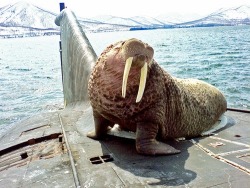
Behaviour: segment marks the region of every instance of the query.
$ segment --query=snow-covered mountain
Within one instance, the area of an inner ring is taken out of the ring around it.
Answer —
[[[131,26],[135,27],[137,26],[141,26],[142,24],[138,22],[137,21],[130,18],[126,18],[114,16],[108,15],[99,15],[101,16],[97,16],[91,19],[93,19],[99,21],[103,23],[110,24],[118,25]]]
[[[249,18],[250,18],[250,6],[248,6],[244,5],[239,7],[227,9],[223,10],[225,9],[220,9],[220,10],[214,13],[210,14],[210,16],[216,16],[214,17],[219,16],[225,18],[223,19],[233,20],[237,19],[238,20],[243,20]]]
[[[121,25],[117,24],[103,23],[103,22],[84,19],[79,18],[78,20],[80,24],[85,32],[104,32],[117,31],[130,30],[131,26]]]
[[[138,16],[134,17],[126,18],[117,17],[108,15],[104,15],[97,17],[92,18],[92,19],[108,24],[112,24],[128,26],[134,27],[139,29],[142,28],[164,28],[187,27],[193,27],[197,26],[202,27],[212,26],[235,25],[245,24],[250,25],[250,6],[243,5],[243,6],[226,9],[220,9],[214,12],[203,18],[199,15],[195,14],[186,14],[168,13],[164,15],[160,15],[155,18]]]
[[[227,9],[220,9],[217,11],[201,19],[196,20],[184,23],[178,24],[178,27],[194,27],[201,26],[199,27],[212,26],[225,26],[244,25],[250,25],[250,6],[249,6],[244,5],[239,7]]]
[[[31,27],[39,29],[49,28],[54,29],[56,29],[56,25],[54,24],[54,20],[56,16],[57,15],[53,13],[42,9],[31,4],[22,1],[12,5],[8,5],[0,9],[0,25],[3,26],[12,26],[27,27]]]
[[[141,24],[151,26],[157,26],[155,27],[159,26],[163,26],[167,24],[155,18],[144,16],[145,17],[141,16],[136,16],[134,17],[129,18]]]
[[[104,23],[114,24],[119,25],[117,24],[122,25],[137,27],[148,26],[154,26],[152,25],[161,26],[166,24],[154,18],[150,17],[146,17],[138,16],[127,18],[113,16],[107,15],[100,15],[102,16],[97,16],[91,19],[94,19]]]
[[[202,18],[202,16],[198,14],[184,13],[186,14],[180,13],[174,13],[168,12],[170,13],[162,14],[157,16],[156,19],[161,20],[162,23],[163,21],[163,23],[171,25],[183,23],[190,21],[196,20]]]
[[[53,13],[23,1],[17,3],[8,5],[1,8],[0,9],[0,37],[18,37],[31,36],[46,35],[50,35],[59,33],[59,27],[55,25],[54,21],[57,15]]]
[[[115,31],[127,30],[146,29],[168,28],[185,27],[198,27],[225,25],[236,25],[245,24],[250,25],[250,6],[241,6],[236,8],[226,9],[220,9],[212,13],[205,17],[197,19],[197,15],[189,15],[171,14],[161,15],[155,18],[138,16],[127,18],[118,17],[109,15],[104,15],[91,18],[77,18],[85,31],[88,32]],[[55,13],[48,11],[26,2],[22,1],[21,2],[5,6],[0,9],[0,37],[27,36],[59,34],[59,28],[53,23],[56,17]]]

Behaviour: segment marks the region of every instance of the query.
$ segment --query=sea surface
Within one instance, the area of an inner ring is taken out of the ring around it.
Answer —
[[[184,78],[195,78],[203,80],[219,88],[224,94],[227,100],[229,107],[244,109],[250,109],[250,26],[236,26],[232,27],[189,28],[135,31],[118,32],[86,33],[98,56],[102,52],[105,47],[114,42],[130,38],[138,38],[151,45],[155,51],[155,59],[164,69],[175,77]],[[61,77],[60,59],[59,50],[59,36],[47,36],[43,37],[24,38],[8,39],[0,39],[0,136],[17,122],[24,118],[27,118],[41,112],[54,111],[63,107],[63,95]]]

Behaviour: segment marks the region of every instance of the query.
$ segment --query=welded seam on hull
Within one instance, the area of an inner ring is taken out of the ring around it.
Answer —
[[[212,157],[219,160],[232,166],[235,168],[236,168],[248,174],[249,176],[250,174],[250,170],[234,162],[224,158],[217,154],[216,154],[204,147],[200,144],[195,141],[196,140],[191,139],[190,142],[191,142],[203,151]]]
[[[250,148],[250,145],[238,142],[225,139],[213,136],[208,137],[214,139],[215,139],[230,143],[243,146]]]
[[[71,166],[73,173],[73,174],[75,185],[78,188],[80,188],[80,184],[77,172],[75,165],[75,164],[72,154],[69,144],[67,136],[62,122],[62,119],[59,113],[58,115],[60,122],[61,127],[64,138],[68,152],[69,157]]]

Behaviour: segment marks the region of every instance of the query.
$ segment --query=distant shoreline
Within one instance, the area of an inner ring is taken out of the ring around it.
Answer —
[[[1,31],[3,27],[0,27],[0,39],[16,38],[33,37],[45,36],[60,35],[60,31],[59,30],[51,29],[40,29],[30,28],[24,27],[26,28],[20,27],[10,27],[13,28],[11,29],[16,31],[17,32],[13,34],[9,33],[11,34],[5,33],[7,34],[1,34]],[[238,26],[250,26],[250,24],[243,24],[233,25],[227,24],[229,25],[221,24],[203,24],[205,25],[187,26],[177,26],[179,25],[160,27],[132,27],[124,29],[117,29],[113,30],[109,29],[105,30],[87,30],[84,32],[89,33],[93,33],[112,32],[133,31],[147,30],[166,29],[171,29],[190,28],[198,28],[205,27],[203,28],[212,27],[225,27],[229,26],[233,27]],[[33,29],[30,31],[24,31],[22,32],[18,30],[18,28],[27,29]],[[4,27],[7,28],[11,28],[9,27]]]

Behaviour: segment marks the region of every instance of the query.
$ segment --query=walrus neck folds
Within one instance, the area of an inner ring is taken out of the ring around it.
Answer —
[[[135,39],[130,39],[123,44],[121,51],[126,61],[124,70],[122,86],[122,97],[125,98],[126,96],[126,89],[128,77],[131,66],[136,66],[140,68],[141,68],[140,79],[139,87],[137,96],[136,101],[137,104],[142,98],[145,88],[147,76],[148,68],[151,65],[153,58],[154,51],[153,48],[139,40]]]

